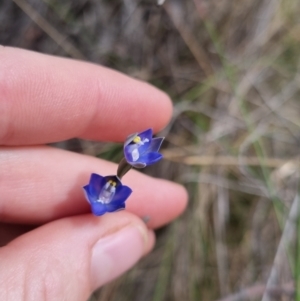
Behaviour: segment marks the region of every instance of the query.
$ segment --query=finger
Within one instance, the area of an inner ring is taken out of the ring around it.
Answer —
[[[129,134],[147,128],[152,128],[156,131],[165,126],[171,115],[172,108],[170,100],[166,94],[147,84],[107,68],[83,62],[51,56],[14,48],[0,46],[0,110],[1,114],[0,123],[0,145],[40,144],[53,142],[74,137],[80,137],[98,140],[122,140]]]
[[[25,147],[21,148],[3,147],[0,151],[0,218],[3,222],[26,223],[44,223],[61,217],[90,212],[89,204],[85,201],[82,187],[88,183],[91,173],[97,173],[104,176],[116,174],[117,165],[92,157],[69,152],[49,147]],[[122,183],[130,187],[134,191],[126,202],[126,210],[132,212],[141,217],[150,218],[149,227],[158,227],[167,223],[181,213],[186,206],[187,196],[185,190],[179,185],[163,180],[155,179],[133,170],[124,176]]]
[[[28,225],[18,225],[12,224],[0,223],[0,247],[4,246],[5,245],[17,237],[33,229],[35,227]]]
[[[50,223],[21,236],[0,250],[1,267],[0,272],[0,299],[9,301],[18,300],[68,300],[77,301],[87,300],[92,291],[117,277],[133,266],[137,261],[153,247],[154,241],[154,234],[134,215],[124,212],[118,212],[113,215],[109,215],[98,218],[89,215],[67,218]]]

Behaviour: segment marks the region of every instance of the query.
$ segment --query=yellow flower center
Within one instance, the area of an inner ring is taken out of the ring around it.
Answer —
[[[133,140],[134,143],[140,143],[141,142],[141,138],[138,136],[136,136]]]
[[[110,185],[115,187],[117,183],[115,181],[111,180],[108,181],[108,182]]]

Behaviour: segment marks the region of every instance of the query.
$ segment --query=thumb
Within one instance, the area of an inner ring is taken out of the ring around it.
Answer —
[[[154,233],[148,230],[143,222],[133,215],[127,212],[119,212],[106,215],[99,218],[89,215],[66,218],[52,222],[21,236],[6,246],[0,249],[0,260],[1,264],[0,275],[0,300],[54,300],[62,300],[83,301],[87,300],[92,291],[115,278],[130,268],[146,253],[154,246]]]

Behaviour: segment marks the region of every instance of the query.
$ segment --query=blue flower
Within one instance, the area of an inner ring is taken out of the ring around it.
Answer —
[[[158,137],[160,138],[152,138],[152,129],[149,129],[142,132],[131,135],[127,138],[124,144],[124,155],[127,163],[137,168],[144,168],[145,166],[153,164],[162,159],[162,155],[157,151],[159,150],[164,138]]]
[[[83,187],[87,201],[90,203],[93,214],[97,216],[103,215],[107,212],[112,212],[120,210],[125,208],[125,201],[133,191],[128,187],[123,185],[120,180],[117,176],[108,176],[104,177],[93,173],[91,176],[89,184]]]

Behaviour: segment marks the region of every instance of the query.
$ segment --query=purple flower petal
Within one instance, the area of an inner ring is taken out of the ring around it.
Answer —
[[[129,187],[119,185],[121,186],[118,186],[116,191],[115,196],[113,199],[110,204],[113,205],[119,205],[125,202],[128,197],[129,197],[132,192],[132,191]]]
[[[93,202],[95,203],[91,203],[91,208],[94,215],[99,216],[100,216],[106,213],[107,211],[107,206],[104,204],[97,202]]]
[[[164,138],[158,137],[160,138],[152,138],[152,129],[148,129],[140,133],[131,135],[124,144],[124,155],[127,163],[134,167],[138,168],[142,168],[148,165],[150,165],[158,161],[162,158],[162,155],[158,153],[160,147],[162,143]]]
[[[147,166],[147,164],[143,162],[133,162],[129,164],[136,168],[141,169],[139,168],[143,168]]]
[[[96,202],[97,201],[97,197],[96,196],[91,194],[89,188],[90,188],[89,185],[87,185],[83,187],[85,196],[87,201],[91,204],[92,202]]]
[[[151,128],[146,130],[145,131],[138,134],[139,137],[140,135],[141,139],[146,139],[151,140],[153,135],[153,131]]]
[[[125,147],[124,148],[124,154],[127,162],[134,162],[138,160],[140,156],[140,153],[138,147],[134,144],[130,144]]]
[[[139,162],[144,163],[147,165],[151,165],[157,162],[162,159],[163,156],[160,153],[154,152],[150,153],[147,153],[140,158]]]
[[[160,137],[156,138],[153,138],[149,147],[147,151],[150,152],[158,152],[158,150],[159,150],[164,139],[164,137]]]
[[[120,180],[117,176],[109,176],[103,177],[96,174],[92,174],[90,180],[89,184],[83,187],[85,194],[86,198],[90,204],[93,214],[97,216],[103,215],[107,212],[111,212],[125,208],[125,202],[127,198],[128,198],[132,191],[129,187],[123,186]]]
[[[91,196],[98,198],[99,195],[102,188],[105,184],[106,182],[105,178],[97,174],[93,173],[94,174],[91,174],[89,185],[89,192]]]
[[[112,204],[108,204],[107,207],[107,212],[112,212],[119,211],[125,209],[125,203],[123,203],[118,205]]]

